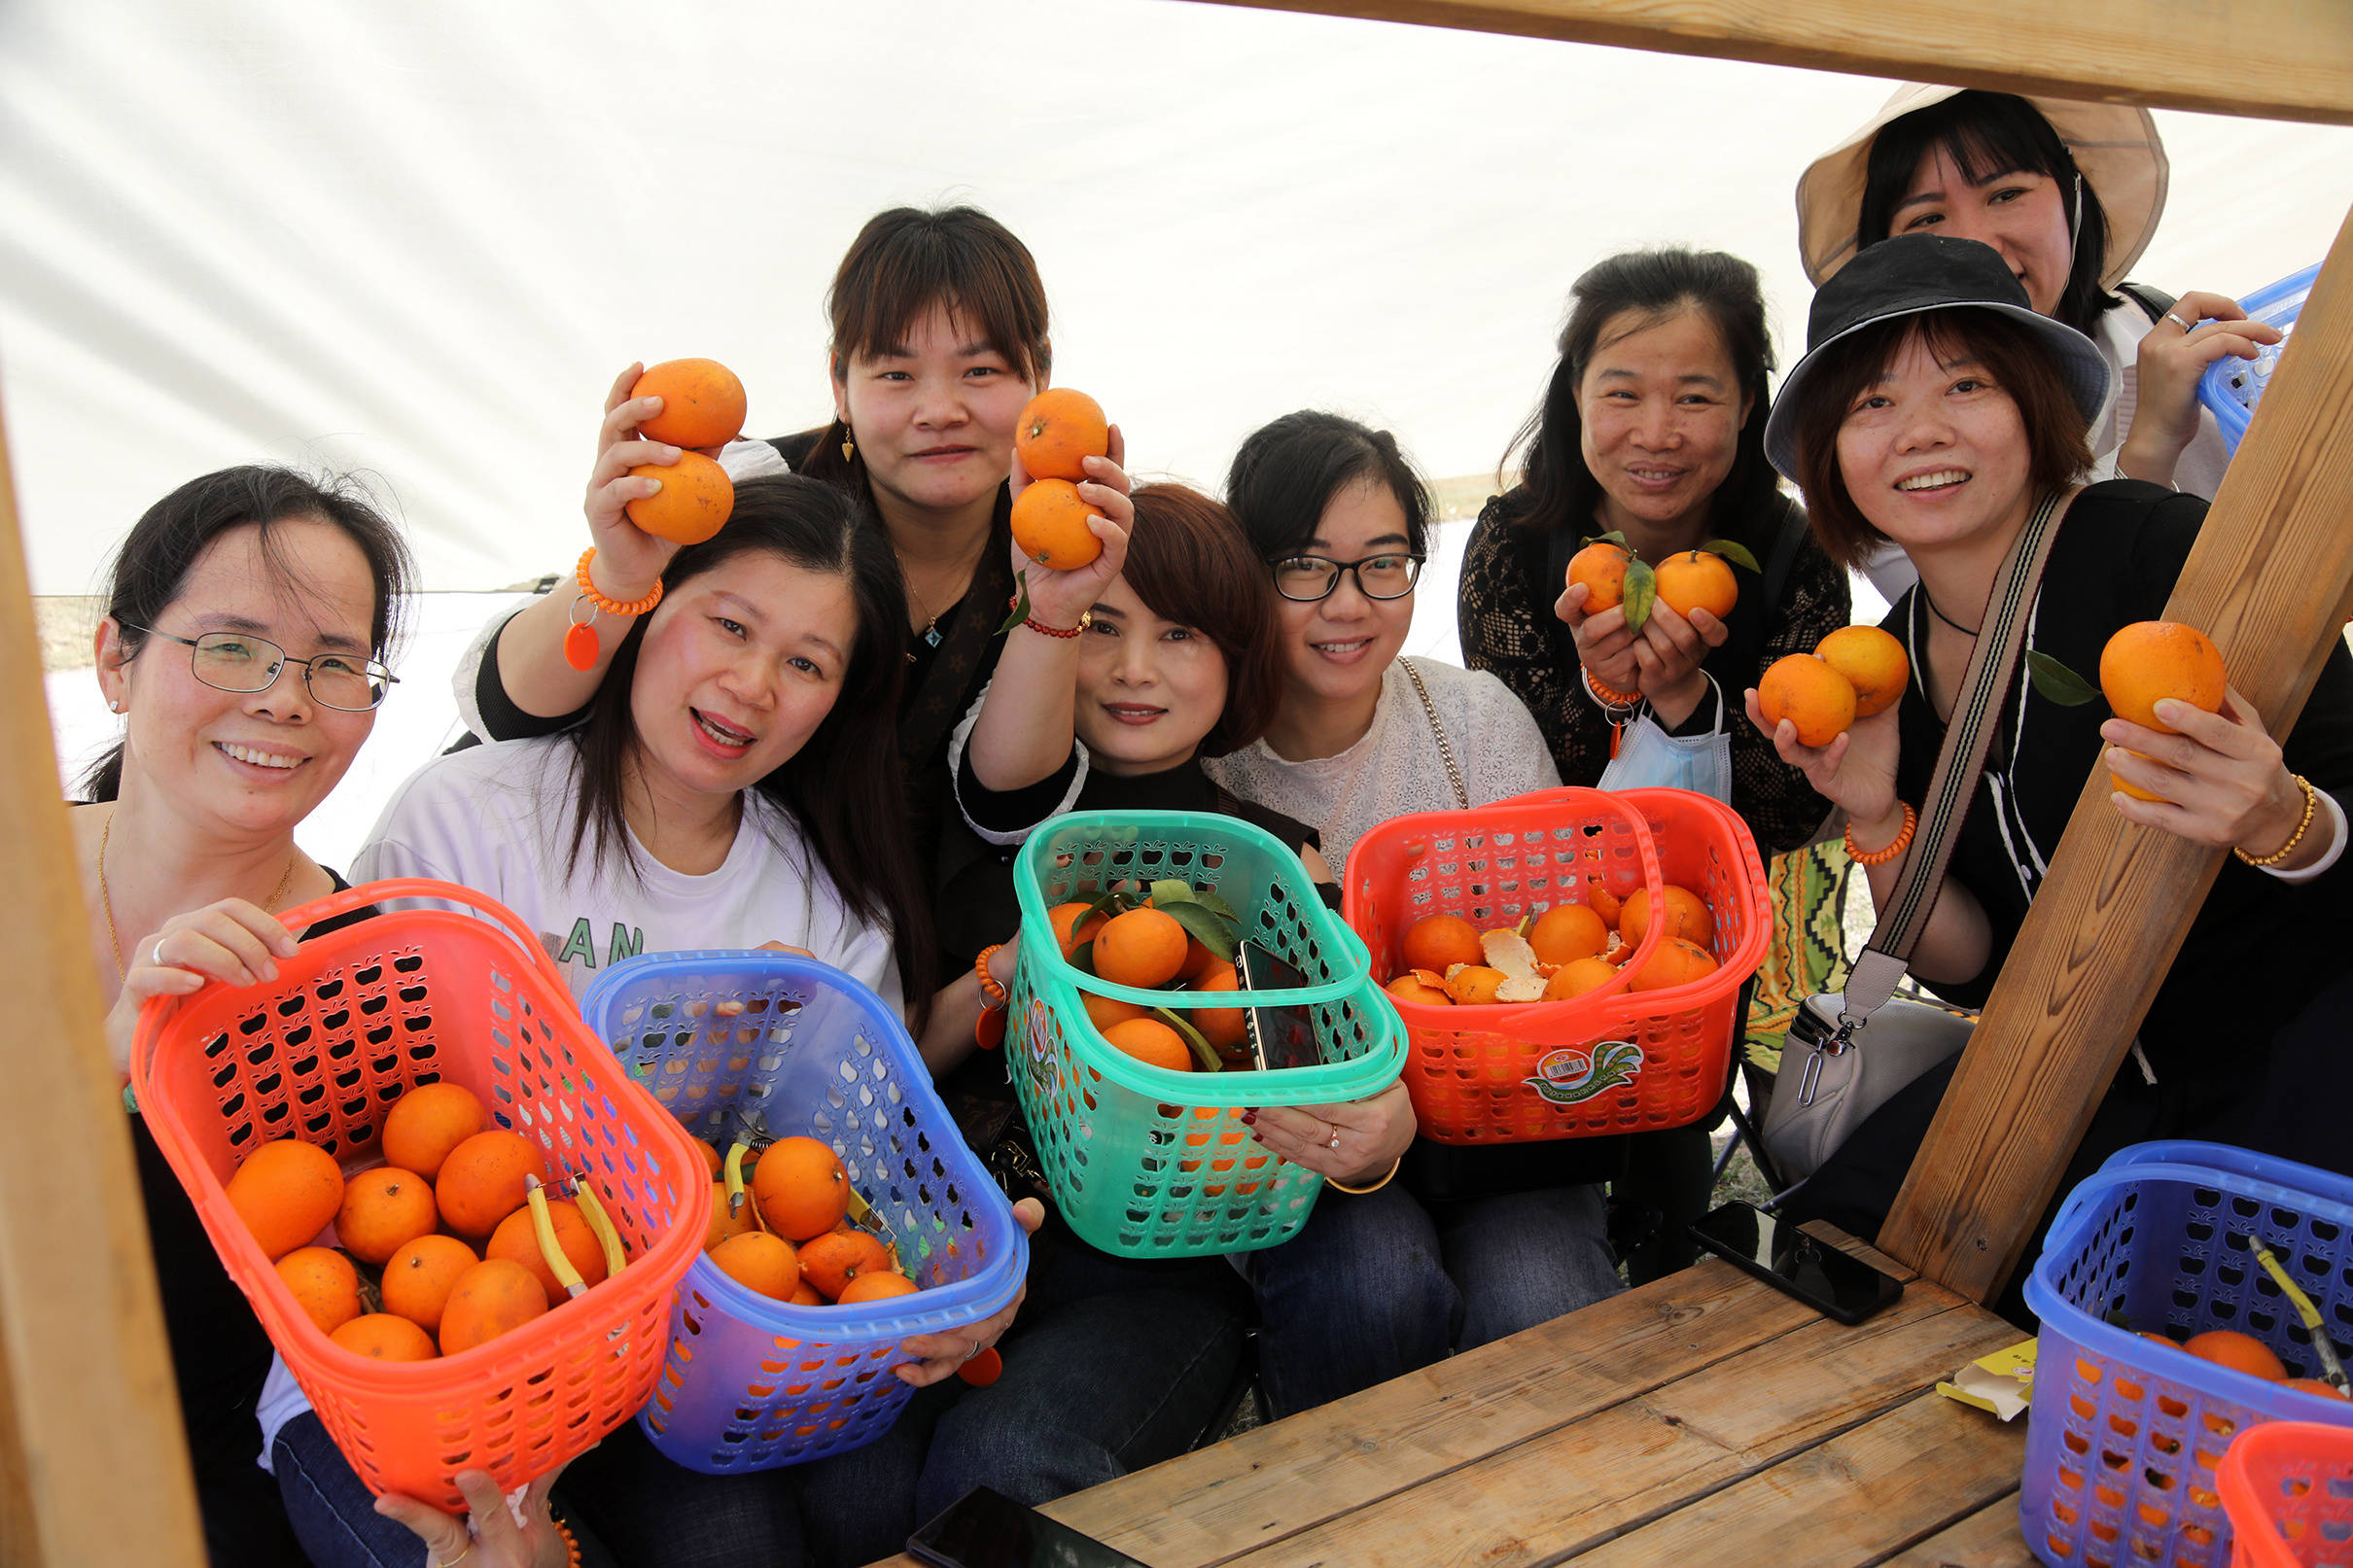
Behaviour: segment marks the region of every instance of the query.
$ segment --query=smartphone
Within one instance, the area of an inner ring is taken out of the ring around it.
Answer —
[[[1322,1049],[1307,1006],[1260,1007],[1250,1008],[1246,1015],[1246,1040],[1253,1066],[1261,1070],[1318,1065],[1323,1062]],[[1301,989],[1310,983],[1305,975],[1281,958],[1249,941],[1238,943],[1236,959],[1240,988],[1246,991],[1276,991]]]
[[[908,1538],[909,1554],[936,1568],[1151,1568],[1143,1563],[983,1485],[973,1489]]]
[[[1829,1243],[1818,1240],[1792,1224],[1769,1216],[1746,1202],[1735,1202],[1723,1205],[1689,1227],[1689,1235],[1706,1249],[1840,1322],[1853,1326],[1897,1301],[1903,1293],[1903,1282]]]

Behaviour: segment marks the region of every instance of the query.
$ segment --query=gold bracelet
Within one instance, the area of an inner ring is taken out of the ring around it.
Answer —
[[[1362,1196],[1378,1191],[1395,1177],[1401,1166],[1402,1158],[1401,1154],[1392,1164],[1391,1168],[1378,1180],[1364,1187],[1351,1187],[1334,1178],[1326,1177],[1324,1184],[1340,1192],[1353,1196]]]
[[[2285,860],[2300,844],[2316,815],[2317,791],[2310,782],[2301,775],[2292,775],[2293,782],[2302,790],[2303,802],[2302,815],[2293,834],[2279,850],[2263,856],[2253,856],[2233,845],[2232,854],[2243,862],[2255,868],[2270,868]]]

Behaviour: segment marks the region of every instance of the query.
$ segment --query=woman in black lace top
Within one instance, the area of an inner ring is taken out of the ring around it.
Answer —
[[[1502,678],[1538,719],[1564,784],[1596,784],[1609,761],[1615,728],[1646,717],[1678,741],[1721,735],[1730,751],[1730,799],[1767,854],[1808,842],[1824,819],[1828,804],[1738,716],[1741,693],[1774,658],[1805,651],[1851,618],[1847,577],[1809,538],[1802,512],[1782,495],[1761,449],[1773,355],[1755,268],[1726,254],[1662,249],[1611,257],[1578,278],[1557,366],[1541,404],[1514,444],[1524,455],[1525,482],[1488,504],[1467,545],[1460,581],[1459,629],[1465,663]],[[1615,531],[1651,565],[1718,538],[1744,544],[1764,574],[1736,569],[1741,597],[1723,621],[1698,610],[1688,620],[1660,604],[1641,634],[1628,632],[1620,609],[1585,615],[1583,587],[1563,592],[1567,563],[1586,538]],[[1638,699],[1631,708],[1598,696],[1595,685]]]

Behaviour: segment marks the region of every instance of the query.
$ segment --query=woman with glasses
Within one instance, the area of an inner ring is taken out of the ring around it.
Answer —
[[[1405,813],[1477,806],[1559,783],[1541,734],[1519,700],[1494,677],[1401,654],[1428,540],[1427,491],[1390,436],[1330,413],[1298,412],[1278,420],[1247,438],[1229,471],[1228,498],[1274,586],[1282,695],[1263,739],[1204,766],[1227,789],[1313,825],[1335,865],[1368,827]],[[1240,1258],[1260,1303],[1262,1394],[1273,1415],[1295,1413],[1574,1309],[1618,1289],[1599,1190],[1551,1151],[1451,1150],[1415,1138],[1411,1102],[1401,1084],[1363,1102],[1257,1109],[1252,1131],[1265,1146],[1325,1176],[1332,1188],[1292,1241]]]

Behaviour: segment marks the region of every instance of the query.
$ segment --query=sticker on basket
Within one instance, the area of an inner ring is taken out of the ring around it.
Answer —
[[[1952,1380],[1936,1384],[1937,1391],[1945,1397],[1989,1411],[2007,1423],[2027,1408],[2030,1401],[2039,1341],[2029,1340],[1980,1358],[1957,1371]]]
[[[1601,1042],[1590,1052],[1574,1047],[1554,1051],[1538,1061],[1534,1075],[1524,1081],[1550,1103],[1566,1105],[1581,1103],[1608,1090],[1633,1084],[1645,1060],[1642,1048],[1633,1041],[1616,1040]]]

